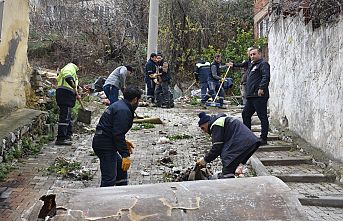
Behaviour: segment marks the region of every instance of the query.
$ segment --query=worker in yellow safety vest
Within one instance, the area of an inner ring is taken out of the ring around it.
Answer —
[[[72,109],[75,105],[76,99],[80,100],[80,97],[77,90],[78,86],[78,78],[76,73],[80,69],[76,66],[80,64],[78,60],[74,60],[63,67],[57,77],[57,82],[56,99],[59,110],[58,135],[54,145],[72,145],[72,120],[71,115]]]

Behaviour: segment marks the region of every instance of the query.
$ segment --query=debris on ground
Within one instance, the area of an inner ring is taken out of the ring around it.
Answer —
[[[172,141],[185,139],[189,139],[193,137],[187,134],[177,134],[175,135],[170,136],[166,137],[168,138]]]
[[[159,144],[163,144],[170,143],[170,139],[166,137],[160,137],[158,141],[156,142]]]
[[[55,160],[53,164],[47,168],[48,172],[54,174],[63,178],[68,178],[78,180],[91,180],[93,177],[93,173],[92,175],[91,169],[82,168],[80,162],[75,161],[66,159],[66,158],[58,156]]]

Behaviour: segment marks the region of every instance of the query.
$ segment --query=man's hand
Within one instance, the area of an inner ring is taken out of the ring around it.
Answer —
[[[233,63],[231,62],[227,63],[226,62],[226,66],[232,68],[233,67]]]
[[[76,98],[77,100],[81,100],[81,96],[77,93],[76,94]]]
[[[258,92],[258,96],[263,96],[264,94],[264,93],[263,89],[259,89]]]
[[[222,83],[225,82],[225,78],[221,78],[220,82]]]
[[[126,157],[122,159],[122,169],[123,171],[127,171],[130,167],[131,163],[131,161],[129,157]]]
[[[203,167],[207,166],[206,165],[206,160],[205,162],[204,158],[200,158],[202,159],[197,160],[196,165]]]
[[[132,154],[133,152],[134,146],[131,141],[127,140],[126,139],[126,144],[128,148],[129,153]]]

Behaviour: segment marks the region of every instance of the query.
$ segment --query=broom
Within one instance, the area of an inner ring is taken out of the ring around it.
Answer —
[[[219,88],[213,101],[211,102],[206,102],[206,105],[209,106],[217,106],[216,101],[217,98],[219,94],[225,80],[223,81],[222,81]],[[226,79],[226,77],[230,69],[230,68],[229,66],[224,76],[224,79]]]

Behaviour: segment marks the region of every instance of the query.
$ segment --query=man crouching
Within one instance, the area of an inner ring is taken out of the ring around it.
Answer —
[[[222,172],[217,178],[233,178],[237,167],[241,164],[246,164],[247,161],[258,148],[260,146],[260,142],[256,136],[241,122],[238,119],[221,114],[210,116],[203,112],[199,113],[199,120],[198,124],[202,131],[211,135],[212,139],[212,148],[205,156],[197,161],[196,164],[204,167],[206,163],[210,163],[220,155],[223,167]]]

